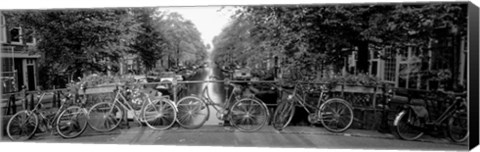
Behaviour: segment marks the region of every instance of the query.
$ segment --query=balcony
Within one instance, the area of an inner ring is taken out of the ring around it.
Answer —
[[[25,49],[25,47],[11,46],[2,46],[1,51],[0,57],[1,56],[5,58],[40,58],[40,56],[39,54],[35,54],[28,51],[27,50],[31,49],[29,48]]]

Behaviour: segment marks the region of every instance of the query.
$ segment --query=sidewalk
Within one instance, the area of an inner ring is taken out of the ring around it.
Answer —
[[[288,127],[284,129],[281,133],[302,134],[328,135],[341,136],[357,137],[376,138],[381,138],[391,140],[403,140],[398,137],[392,133],[381,133],[375,130],[354,129],[350,129],[346,131],[343,133],[334,133],[330,132],[323,128],[319,127],[297,126],[288,126]],[[451,144],[464,145],[468,145],[468,142],[460,143],[454,143],[449,140],[446,138],[438,138],[432,137],[428,135],[425,135],[416,141],[425,142],[436,143]]]
[[[330,132],[325,129],[321,127],[299,126],[289,126],[284,129],[280,132],[281,131],[276,130],[271,126],[265,126],[258,131],[253,133],[268,134],[297,134],[325,136],[337,136],[369,138],[375,138],[389,140],[403,140],[398,137],[392,133],[381,133],[375,130],[353,129],[349,129],[342,133],[336,133]],[[205,133],[212,132],[241,132],[229,126],[211,125],[205,125],[200,128],[194,130],[188,129],[184,129],[178,126],[175,126],[166,131],[179,132],[196,132],[200,133],[201,132]],[[438,138],[432,137],[428,135],[421,136],[421,138],[413,142],[422,142],[433,143],[448,144],[466,146],[468,145],[468,142],[460,143],[454,143],[446,138]]]
[[[266,126],[258,131],[250,133],[244,133],[230,126],[212,125],[205,125],[198,129],[185,129],[175,125],[170,129],[163,131],[156,131],[152,130],[146,126],[138,126],[135,122],[129,121],[131,128],[127,129],[121,126],[110,133],[104,133],[96,132],[88,128],[84,134],[80,136],[78,140],[81,141],[100,138],[110,139],[117,138],[120,136],[130,137],[142,135],[149,131],[153,134],[158,134],[158,136],[162,136],[162,134],[179,135],[186,135],[190,136],[195,134],[202,135],[210,134],[215,135],[230,136],[230,134],[239,135],[245,136],[250,138],[259,136],[280,137],[275,135],[276,134],[308,136],[314,138],[320,137],[323,139],[339,139],[332,136],[342,136],[348,138],[356,138],[368,140],[372,139],[387,140],[386,143],[396,143],[404,140],[398,138],[394,135],[387,133],[383,133],[373,130],[350,129],[343,133],[332,133],[321,127],[299,126],[288,126],[281,132],[276,130],[271,126]],[[416,141],[412,141],[412,144],[417,143],[430,143],[446,145],[468,146],[468,142],[462,143],[454,143],[445,138],[434,138],[427,135]],[[54,139],[59,142],[64,140],[57,136],[40,136],[37,140],[50,140]],[[9,140],[4,133],[1,140]]]

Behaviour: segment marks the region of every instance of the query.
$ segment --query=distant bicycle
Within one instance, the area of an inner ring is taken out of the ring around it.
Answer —
[[[309,90],[302,87],[300,83],[296,83],[294,87],[293,92],[289,93],[287,99],[279,103],[279,104],[275,111],[272,122],[274,128],[278,130],[283,130],[291,121],[295,112],[296,106],[300,106],[304,108],[308,114],[309,112],[308,121],[313,124],[320,121],[324,128],[331,132],[337,133],[346,131],[351,125],[354,119],[352,107],[348,102],[342,99],[338,98],[333,98],[329,99],[326,95],[327,88],[323,85],[321,87],[321,92],[319,97],[315,105],[312,105],[306,102],[306,96]]]
[[[451,141],[456,142],[463,142],[467,140],[469,136],[468,124],[466,92],[462,93],[457,93],[437,92],[437,93],[445,95],[449,94],[455,96],[450,98],[449,106],[437,118],[431,117],[430,113],[425,106],[408,105],[400,112],[396,116],[394,123],[395,130],[399,137],[405,140],[416,140],[426,133],[434,131],[440,131],[445,130],[447,134]]]
[[[209,90],[208,85],[203,89],[200,96],[194,95],[187,96],[181,99],[177,103],[178,110],[177,119],[178,124],[183,127],[189,129],[193,129],[200,128],[208,119],[210,114],[210,110],[208,106],[212,106],[217,112],[217,118],[220,120],[227,120],[234,127],[241,131],[248,132],[256,131],[260,129],[268,122],[269,114],[266,105],[260,100],[254,97],[240,97],[241,90],[241,86],[229,82],[229,80],[225,80],[225,85],[233,87],[233,89],[229,96],[227,93],[224,103],[215,103],[209,95]]]
[[[24,110],[19,112],[12,116],[8,122],[7,127],[7,134],[10,139],[14,141],[21,140],[26,140],[31,138],[38,132],[45,132],[49,130],[53,135],[55,130],[58,134],[64,138],[72,138],[77,137],[82,134],[85,130],[87,125],[87,115],[80,107],[74,106],[67,107],[66,104],[67,101],[71,100],[71,96],[65,96],[61,101],[61,105],[59,109],[54,113],[41,109],[44,96],[47,94],[54,94],[52,93],[43,93],[37,92],[37,103],[33,110]]]
[[[100,102],[91,107],[89,111],[89,123],[91,128],[100,132],[108,132],[118,127],[122,119],[126,119],[124,114],[127,112],[133,113],[134,120],[141,124],[144,122],[151,128],[157,130],[164,130],[170,128],[175,123],[176,115],[176,108],[172,101],[165,97],[153,97],[138,89],[134,91],[126,90],[122,87],[118,87],[115,90],[115,97],[113,102]],[[133,93],[131,98],[127,100],[127,92]]]

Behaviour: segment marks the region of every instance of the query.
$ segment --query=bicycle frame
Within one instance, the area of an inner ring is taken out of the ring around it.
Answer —
[[[234,96],[235,92],[236,86],[234,86],[234,90],[228,95],[227,94],[225,100],[224,104],[219,103],[215,103],[211,98],[209,95],[208,86],[208,84],[202,91],[202,95],[199,97],[206,102],[206,105],[213,105],[212,107],[218,112],[223,111],[215,106],[219,106],[225,109],[228,109],[230,105],[230,102]]]
[[[114,100],[112,104],[113,105],[110,110],[109,112],[112,112],[114,105],[116,105],[118,103],[124,109],[128,111],[134,111],[135,111],[133,107],[127,102],[128,100],[124,97],[123,93],[119,90],[117,90],[117,92],[115,96]],[[138,114],[134,112],[133,112],[134,118],[141,121],[144,121],[141,117],[140,113]],[[148,103],[153,104],[153,102],[147,96],[147,99]],[[141,108],[142,106],[142,110],[147,104],[147,102],[143,102]],[[119,100],[122,99],[124,99],[122,100],[126,103],[123,103]],[[154,108],[156,108],[155,105]],[[154,109],[157,110],[159,109]]]
[[[447,109],[440,114],[437,118],[432,120],[430,117],[430,112],[426,106],[428,106],[428,104],[425,106],[421,106],[427,108],[428,118],[428,119],[424,124],[431,126],[431,125],[436,126],[440,126],[449,118],[453,115],[458,108],[460,103],[464,101],[462,98],[456,97],[451,105],[447,107]],[[414,111],[412,105],[408,105],[406,106],[405,106],[403,111],[407,110],[411,110]],[[418,117],[414,112],[414,117]],[[397,122],[393,123],[396,124],[396,123]],[[427,126],[426,128],[428,128]],[[398,114],[397,115],[398,117]]]
[[[433,122],[434,125],[439,126],[448,118],[452,116],[458,108],[462,101],[463,103],[463,99],[456,98],[452,104],[436,119]],[[431,121],[430,123],[432,123]]]
[[[52,115],[46,115],[42,114],[39,110],[39,107],[43,101],[44,96],[47,94],[54,94],[52,93],[48,93],[44,92],[40,97],[37,97],[38,102],[39,101],[36,105],[32,111],[31,109],[31,113],[36,114],[41,117],[38,118],[40,119],[39,124],[41,123],[46,126],[48,130],[53,131],[50,129],[52,129],[56,119],[57,119],[61,112],[61,109],[63,109],[65,104],[62,103],[58,110],[57,110],[53,116],[53,117],[49,118],[47,117]]]
[[[312,105],[307,103],[306,101],[306,97],[307,93],[304,93],[302,98],[299,93],[297,93],[299,85],[300,84],[296,84],[293,91],[289,96],[288,94],[287,100],[294,100],[292,101],[300,105],[304,108],[307,113],[313,113],[307,108],[311,108],[317,110],[319,109],[321,104],[324,102],[325,92],[322,90],[320,93],[320,95],[317,101],[317,105]]]

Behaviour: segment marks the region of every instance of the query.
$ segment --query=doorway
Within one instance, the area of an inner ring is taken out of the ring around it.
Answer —
[[[27,68],[27,74],[26,72],[27,76],[28,90],[31,91],[35,90],[36,87],[35,82],[35,75],[34,66],[32,65],[28,65]]]

